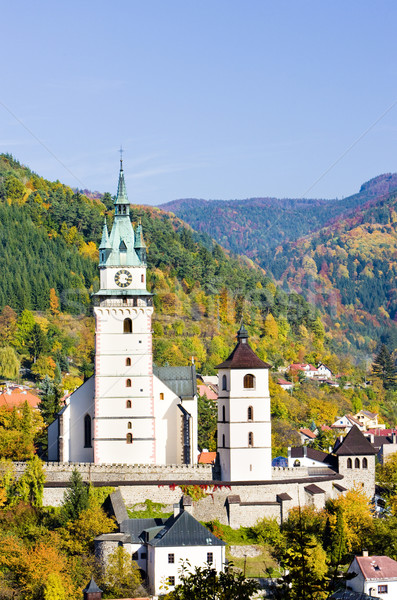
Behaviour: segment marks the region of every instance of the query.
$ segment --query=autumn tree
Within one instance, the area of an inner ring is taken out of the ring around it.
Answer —
[[[10,306],[6,305],[3,309],[0,314],[0,346],[9,346],[13,344],[16,329],[17,325],[17,313]]]
[[[53,315],[57,316],[60,314],[59,307],[59,299],[54,288],[50,288],[50,311]]]
[[[131,560],[131,556],[123,547],[119,546],[109,555],[102,584],[107,594],[111,594],[111,597],[130,597],[135,596],[137,589],[141,583],[141,578],[139,568],[136,562]]]
[[[8,346],[0,348],[0,375],[6,379],[12,379],[14,380],[18,378],[20,366],[20,361],[13,347]]]
[[[27,462],[25,471],[16,484],[16,495],[23,501],[29,503],[36,508],[42,507],[44,484],[46,478],[43,466],[43,462],[35,455],[32,459]]]

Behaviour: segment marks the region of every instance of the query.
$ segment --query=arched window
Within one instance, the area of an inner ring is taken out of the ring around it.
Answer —
[[[297,459],[296,459],[293,464],[294,467],[300,467],[301,465],[300,461]]]
[[[222,437],[222,447],[225,447],[225,434],[223,434]]]
[[[162,392],[160,392],[160,400],[164,400],[164,393]]]
[[[132,333],[132,320],[129,318],[125,318],[123,324],[123,332],[126,333]]]
[[[348,458],[347,461],[347,467],[348,469],[352,469],[352,462],[351,458]]]
[[[126,404],[126,408],[131,408],[132,406],[131,400],[127,400]]]
[[[84,418],[84,447],[87,448],[91,448],[92,446],[91,431],[91,418],[87,413]]]
[[[360,461],[357,457],[355,460],[355,468],[360,468]]]
[[[225,422],[226,420],[226,412],[224,404],[222,407],[222,421]]]
[[[131,387],[131,379],[127,379],[126,382],[126,387]]]
[[[127,428],[130,429],[132,429],[132,423],[130,422],[128,422]]]
[[[247,389],[253,389],[255,386],[255,379],[254,375],[250,374],[248,374],[244,376],[244,388]]]
[[[362,467],[363,469],[367,469],[368,467],[368,462],[367,458],[364,457],[362,463]]]
[[[253,421],[253,407],[251,406],[249,406],[247,412],[247,420],[249,421]]]
[[[253,447],[254,445],[254,437],[252,432],[249,432],[248,435],[248,445],[249,447]]]
[[[227,390],[227,379],[226,375],[223,375],[222,378],[222,390],[225,391]]]
[[[141,282],[144,283],[144,274],[142,274],[141,277]]]
[[[133,438],[132,434],[130,433],[128,433],[126,437],[126,443],[128,444],[132,444]]]
[[[127,357],[129,358],[126,358],[126,366],[131,366],[131,358]]]

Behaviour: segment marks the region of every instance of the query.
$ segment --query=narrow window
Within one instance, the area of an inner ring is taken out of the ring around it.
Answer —
[[[128,303],[128,299],[129,298],[125,297],[123,299],[123,305],[127,305]]]
[[[126,358],[126,366],[131,366],[131,358]]]
[[[130,422],[128,422],[127,428],[130,429],[132,429],[132,423]]]
[[[225,407],[223,404],[222,409],[222,421],[225,422],[226,420],[226,414]]]
[[[388,586],[386,585],[378,585],[378,594],[382,593],[383,594],[387,594],[388,592]]]
[[[352,469],[352,462],[351,458],[348,458],[347,461],[347,467],[348,469]]]
[[[84,447],[87,448],[91,448],[92,446],[91,433],[91,418],[87,413],[84,418]]]
[[[160,400],[164,400],[164,393],[160,393]]]
[[[249,447],[253,447],[254,445],[254,440],[253,433],[251,432],[249,432],[248,437],[248,445]]]
[[[141,277],[141,282],[144,283],[144,274],[142,274]]]
[[[168,583],[170,586],[174,586],[175,584],[175,576],[169,576],[168,579]]]
[[[207,563],[212,564],[213,562],[213,554],[212,552],[208,552],[207,555]]]
[[[222,380],[222,390],[225,391],[227,390],[227,379],[226,375],[223,375]]]
[[[175,558],[174,553],[169,553],[168,556],[168,563],[172,563],[172,565],[175,561]]]
[[[127,379],[126,382],[126,387],[131,387],[131,379]]]
[[[252,374],[248,374],[244,376],[244,388],[247,389],[252,389],[254,388],[255,378]]]
[[[360,461],[357,457],[355,460],[355,468],[358,469],[360,468]]]
[[[368,462],[367,458],[364,457],[362,463],[362,467],[363,469],[367,469],[368,467]]]
[[[128,433],[126,437],[126,443],[128,444],[132,444],[133,438],[131,433]]]
[[[131,408],[132,404],[131,405],[131,400],[127,400],[126,404],[126,408]]]
[[[225,447],[225,434],[223,434],[222,437],[222,447]]]
[[[132,320],[129,318],[125,318],[123,324],[123,332],[128,334],[132,333]]]
[[[247,413],[247,417],[248,421],[253,421],[253,408],[254,407],[250,406],[249,405]]]

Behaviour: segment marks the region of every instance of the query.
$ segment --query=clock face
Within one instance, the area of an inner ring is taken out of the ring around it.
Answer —
[[[131,284],[132,280],[132,275],[129,271],[125,269],[122,269],[115,273],[115,281],[118,286],[123,288],[126,287]]]

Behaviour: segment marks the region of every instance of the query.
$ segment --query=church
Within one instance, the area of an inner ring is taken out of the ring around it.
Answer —
[[[145,464],[162,465],[195,464],[197,460],[197,391],[195,366],[177,367],[157,367],[153,364],[152,347],[152,322],[153,306],[152,295],[146,288],[146,248],[140,222],[134,230],[130,218],[130,209],[121,160],[113,226],[110,235],[105,221],[99,252],[100,290],[94,294],[95,336],[95,374],[70,395],[56,419],[48,429],[48,461],[105,464]]]

